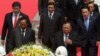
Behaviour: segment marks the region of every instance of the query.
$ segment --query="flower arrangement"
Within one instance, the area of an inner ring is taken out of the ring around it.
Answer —
[[[26,45],[24,45],[18,49],[15,49],[12,53],[13,56],[55,56],[51,51],[50,49],[44,46],[35,44],[34,45],[30,44]]]

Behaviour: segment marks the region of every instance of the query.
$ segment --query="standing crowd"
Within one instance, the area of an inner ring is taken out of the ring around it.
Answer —
[[[97,4],[94,4],[94,1],[86,0],[39,0],[38,3],[38,7],[40,19],[39,29],[38,36],[38,41],[41,42],[54,51],[55,51],[58,46],[65,46],[67,48],[68,52],[68,56],[76,56],[76,47],[81,47],[82,56],[97,56],[98,45],[100,44],[100,16],[98,6]],[[4,25],[3,26],[1,40],[2,38],[2,44],[4,44],[6,38],[6,53],[8,53],[15,49],[16,48],[18,48],[24,44],[30,43],[31,42],[35,42],[35,32],[36,31],[32,30],[32,26],[28,16],[26,14],[22,13],[20,9],[21,9],[21,4],[18,2],[14,2],[12,5],[12,7],[13,11],[5,15]]]

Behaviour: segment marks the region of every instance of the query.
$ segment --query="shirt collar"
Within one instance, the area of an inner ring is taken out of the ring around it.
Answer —
[[[90,15],[93,16],[93,12],[92,11]]]
[[[49,16],[50,15],[50,12],[48,11]],[[51,14],[53,15],[54,13],[53,11]]]
[[[16,15],[19,16],[21,14],[19,13]],[[15,16],[15,13],[13,13],[13,16]]]
[[[64,36],[69,37],[69,34],[65,34],[64,32]]]
[[[23,31],[26,32],[26,29],[22,29],[21,27],[21,31],[25,30]]]
[[[83,17],[88,19],[84,19],[84,21],[87,20],[89,20],[90,16],[90,15],[87,17]]]

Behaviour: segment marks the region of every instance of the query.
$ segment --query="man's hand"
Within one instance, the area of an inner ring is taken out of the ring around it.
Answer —
[[[72,40],[70,39],[65,39],[65,43],[68,44],[72,44]]]
[[[41,39],[37,39],[37,44],[42,44],[42,40]]]
[[[1,40],[2,45],[6,44],[5,43],[5,40]]]

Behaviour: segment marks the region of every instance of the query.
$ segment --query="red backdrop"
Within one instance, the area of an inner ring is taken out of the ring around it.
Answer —
[[[21,10],[23,12],[28,15],[29,15],[30,20],[32,20],[37,12],[38,10],[38,0],[2,0],[0,3],[0,36],[1,34],[2,28],[5,14],[12,11],[12,7],[11,7],[13,2],[15,1],[19,1],[20,2],[22,7]]]

